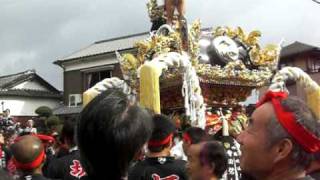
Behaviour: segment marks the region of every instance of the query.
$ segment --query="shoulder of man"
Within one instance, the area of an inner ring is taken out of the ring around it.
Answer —
[[[56,158],[55,157],[53,158],[48,166],[48,173],[49,177],[56,178],[57,176],[60,177],[67,169],[75,158],[74,155],[70,154],[68,154],[62,157]]]
[[[133,167],[130,169],[129,173],[128,180],[137,180],[141,179],[146,180],[144,179],[159,180],[161,179],[166,180],[181,180],[188,179],[185,166],[186,165],[186,161],[182,160],[175,160],[171,157],[168,157],[166,162],[163,162],[163,164],[153,162],[156,160],[153,158],[147,159],[138,163]]]
[[[188,177],[186,167],[187,161],[179,159],[180,160],[175,160],[175,167],[176,167],[179,174],[180,179],[188,179]]]
[[[47,176],[50,178],[61,178],[63,175],[64,170],[62,169],[64,169],[64,165],[63,160],[62,162],[60,158],[53,158],[49,164],[48,165],[47,172]]]
[[[81,179],[86,176],[86,174],[80,162],[80,157],[79,152],[73,152],[69,154],[60,158],[53,160],[53,162],[49,165],[48,176],[54,178],[75,179]]]
[[[138,162],[129,169],[128,174],[128,180],[135,180],[144,179],[144,175],[147,167],[148,167],[148,164],[146,160],[143,160]]]

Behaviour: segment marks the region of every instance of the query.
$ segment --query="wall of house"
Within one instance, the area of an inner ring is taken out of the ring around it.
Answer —
[[[119,63],[115,56],[116,55],[106,55],[108,56],[103,56],[99,58],[95,57],[96,58],[89,58],[82,61],[83,62],[68,63],[65,65],[64,78],[64,103],[65,105],[69,105],[69,95],[72,94],[82,94],[84,90],[84,74],[87,69],[100,67],[104,66],[109,65],[113,66],[112,72],[112,76],[114,77],[118,77],[122,78],[122,75]]]
[[[114,70],[113,68],[112,75],[115,77],[119,77],[121,80],[123,78],[120,66],[120,64],[118,63],[114,65]]]
[[[71,61],[67,61],[62,64],[62,66],[64,69],[64,95],[63,99],[65,105],[69,105],[69,95],[72,94],[82,94],[85,88],[85,72],[92,69],[105,66],[105,67],[110,66],[108,65],[113,66],[112,75],[114,77],[118,77],[122,79],[123,78],[119,62],[115,54],[116,53],[107,53],[109,54],[105,54],[94,56],[82,58],[78,60]],[[131,53],[135,54],[136,53],[136,49],[126,49],[128,50],[123,50],[120,52],[121,54],[126,53]]]
[[[298,56],[294,58],[294,66],[297,67],[301,68],[302,70],[307,71],[307,65],[306,67],[308,57],[304,55],[302,56]]]
[[[307,53],[307,54],[300,55],[295,57],[294,60],[294,66],[297,67],[301,68],[303,70],[307,73],[308,73],[311,78],[319,84],[320,84],[320,73],[312,73],[308,72],[308,68],[307,65],[308,59],[310,56],[311,55]],[[303,87],[295,85],[292,85],[288,87],[288,88],[291,94],[299,97],[304,100],[306,99],[305,95],[305,91],[304,91]]]
[[[319,84],[320,84],[320,73],[318,72],[319,73],[315,73],[309,74],[311,78]]]
[[[64,99],[64,104],[67,105],[68,105],[68,102],[69,94],[82,94],[83,90],[83,75],[81,71],[79,70],[76,70],[72,71],[65,71],[64,74]]]
[[[33,119],[35,124],[37,124],[38,117],[37,119],[36,116],[11,116],[15,122],[20,122],[22,127],[26,127],[27,123],[27,122],[29,119]]]
[[[60,104],[60,100],[56,99],[35,98],[27,97],[17,97],[11,96],[13,97],[0,97],[0,102],[3,102],[3,106],[2,108],[0,103],[0,110],[10,109],[10,114],[13,116],[36,116],[35,111],[38,107],[43,106],[47,106],[53,109],[59,106]]]
[[[297,67],[301,68],[302,70],[307,71],[306,60],[307,62],[307,56],[303,55],[297,55],[299,56],[292,57],[291,60],[292,64],[290,64],[290,66]],[[295,84],[287,85],[287,88],[291,95],[297,96],[303,99],[304,99],[304,97],[303,93],[302,88],[298,86],[294,83]]]
[[[13,89],[29,89],[38,90],[45,91],[49,91],[46,87],[42,85],[38,82],[34,81],[27,81],[25,82],[24,82],[18,85],[13,87]]]
[[[69,104],[69,95],[72,94],[82,94],[84,91],[84,73],[80,70],[76,70],[72,71],[65,71],[64,74],[64,104],[67,105]],[[113,63],[114,67],[112,71],[112,76],[122,78],[122,75],[119,62],[118,64],[114,64]]]

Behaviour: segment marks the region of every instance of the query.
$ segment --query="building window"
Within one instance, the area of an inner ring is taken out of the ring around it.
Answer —
[[[313,73],[319,72],[320,70],[320,58],[309,58],[307,62],[307,64],[308,72]]]
[[[69,97],[69,107],[74,107],[81,106],[82,104],[82,95],[80,94],[70,94]]]
[[[281,68],[288,66],[293,66],[293,61],[295,60],[291,59],[288,59],[280,61],[279,65],[279,69],[283,69]]]
[[[85,74],[85,88],[88,89],[95,85],[97,83],[106,78],[111,78],[112,76],[112,70],[102,70],[104,71],[93,72],[89,72]]]

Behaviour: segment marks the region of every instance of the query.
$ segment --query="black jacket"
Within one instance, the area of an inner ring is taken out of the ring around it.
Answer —
[[[173,180],[177,179],[182,180],[186,180],[188,179],[186,171],[186,161],[180,160],[176,160],[172,157],[156,157],[154,158],[147,158],[143,161],[139,162],[133,167],[129,170],[128,180],[153,180],[168,179]]]
[[[80,160],[80,155],[78,150],[76,150],[70,153],[70,154],[60,158],[52,160],[48,166],[47,175],[50,178],[56,178],[64,180],[86,180],[88,179],[86,175],[86,173],[81,165]]]

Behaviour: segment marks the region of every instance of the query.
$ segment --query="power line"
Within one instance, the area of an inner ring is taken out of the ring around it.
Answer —
[[[320,0],[311,0],[313,1],[319,4],[320,4]]]

